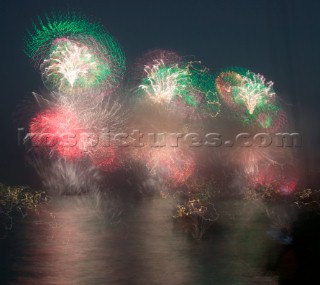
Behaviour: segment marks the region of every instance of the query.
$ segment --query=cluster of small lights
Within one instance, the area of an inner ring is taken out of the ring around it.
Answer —
[[[203,205],[203,203],[198,199],[189,199],[186,204],[186,206],[182,205],[178,205],[177,210],[177,215],[180,217],[194,215],[194,214],[199,215],[201,216],[206,214],[207,210],[207,207]]]

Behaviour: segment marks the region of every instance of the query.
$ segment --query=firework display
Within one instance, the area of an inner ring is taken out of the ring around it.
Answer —
[[[77,94],[89,91],[93,89],[104,90],[110,92],[119,85],[125,66],[125,61],[124,56],[118,44],[104,29],[100,24],[92,23],[80,14],[70,12],[65,14],[53,14],[51,17],[47,16],[45,20],[39,19],[38,23],[33,23],[33,30],[28,33],[25,46],[25,53],[32,59],[36,66],[40,68],[44,85],[51,91],[59,92],[63,94]]]
[[[43,83],[50,92],[44,97],[34,94],[41,110],[28,122],[29,134],[32,150],[40,160],[47,157],[48,167],[41,167],[40,175],[45,179],[44,171],[50,173],[50,182],[46,186],[54,188],[53,180],[63,176],[64,185],[68,185],[78,193],[89,184],[80,178],[79,185],[74,187],[68,184],[68,178],[71,184],[75,184],[77,175],[83,175],[87,166],[94,173],[109,172],[125,168],[128,161],[145,166],[149,176],[173,190],[188,188],[185,207],[194,207],[197,216],[208,206],[204,200],[195,199],[187,186],[188,181],[197,171],[216,172],[222,160],[224,168],[228,165],[241,170],[248,187],[271,184],[282,193],[287,194],[292,192],[298,183],[297,175],[287,176],[279,169],[293,165],[294,155],[288,150],[284,151],[267,148],[237,148],[232,151],[220,151],[221,161],[199,163],[199,157],[207,157],[206,151],[201,152],[186,146],[173,147],[166,145],[159,147],[149,146],[134,148],[129,143],[135,144],[137,139],[126,135],[125,118],[129,121],[129,134],[142,126],[153,133],[174,133],[179,129],[183,135],[193,129],[205,132],[209,128],[204,124],[209,122],[211,126],[224,125],[230,117],[235,126],[239,125],[253,131],[275,132],[282,131],[289,123],[287,114],[281,106],[275,91],[273,82],[269,81],[262,75],[243,68],[227,68],[216,76],[199,61],[187,59],[174,52],[158,49],[147,53],[135,62],[132,72],[127,75],[129,85],[121,86],[125,68],[125,57],[118,44],[105,30],[102,25],[90,21],[80,14],[70,12],[63,14],[52,14],[34,24],[26,39],[25,52],[39,69]],[[194,186],[200,194],[204,191],[203,187]],[[125,142],[116,135],[120,133],[126,138]],[[125,114],[123,105],[132,111]],[[35,159],[34,165],[36,169],[39,160]],[[270,183],[277,179],[278,184]],[[63,192],[60,187],[58,192]]]

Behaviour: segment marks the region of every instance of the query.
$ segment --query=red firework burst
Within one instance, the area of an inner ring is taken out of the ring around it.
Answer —
[[[40,150],[49,149],[51,155],[53,150],[60,156],[69,159],[77,159],[83,157],[84,153],[80,146],[79,142],[84,129],[79,122],[77,116],[70,109],[59,107],[60,108],[49,109],[42,112],[35,116],[31,121],[29,125],[30,136],[32,144]]]

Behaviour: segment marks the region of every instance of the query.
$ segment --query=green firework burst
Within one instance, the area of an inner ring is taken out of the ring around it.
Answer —
[[[261,75],[242,68],[235,67],[226,69],[217,75],[215,80],[216,88],[222,100],[227,106],[241,117],[244,125],[249,126],[257,125],[263,128],[269,128],[272,124],[274,118],[278,115],[281,110],[279,106],[275,103],[276,99],[276,94],[273,88],[273,82],[269,81],[267,82],[265,78]]]
[[[202,66],[200,62],[174,63],[168,63],[161,59],[155,59],[151,64],[145,65],[144,70],[145,77],[142,79],[138,89],[138,94],[141,96],[145,95],[152,101],[156,103],[175,104],[179,102],[187,108],[194,108],[199,112],[203,112],[203,115],[208,115],[215,116],[218,114],[220,105],[218,96],[214,89],[215,85],[214,78],[210,73],[208,69]]]
[[[88,21],[85,17],[78,13],[69,12],[64,14],[54,13],[50,16],[47,16],[43,19],[39,17],[37,23],[33,22],[33,29],[27,33],[25,41],[25,54],[32,59],[37,67],[41,68],[43,79],[46,86],[52,91],[59,91],[63,93],[71,93],[85,91],[98,86],[108,89],[118,85],[119,81],[122,77],[125,67],[125,57],[119,45],[105,30],[101,24]],[[77,51],[79,57],[76,59]]]

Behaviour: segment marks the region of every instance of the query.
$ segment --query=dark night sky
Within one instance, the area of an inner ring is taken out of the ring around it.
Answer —
[[[129,64],[144,52],[155,48],[170,49],[182,55],[194,55],[214,72],[229,66],[241,66],[263,74],[269,79],[275,82],[275,88],[279,96],[292,105],[292,111],[295,115],[296,121],[295,131],[302,133],[305,152],[307,156],[309,170],[320,172],[318,164],[320,153],[318,146],[320,142],[319,128],[320,116],[320,16],[320,1],[292,0],[229,0],[139,1],[110,0],[100,1],[62,1],[58,0],[46,1],[29,1],[5,0],[0,3],[1,23],[1,113],[1,144],[0,181],[8,183],[28,183],[28,175],[33,172],[25,164],[23,158],[23,150],[17,147],[17,137],[12,115],[25,96],[31,96],[31,91],[42,90],[40,77],[23,53],[23,38],[26,30],[37,16],[53,10],[78,9],[83,13],[102,22],[110,33],[119,41],[126,54]]]

